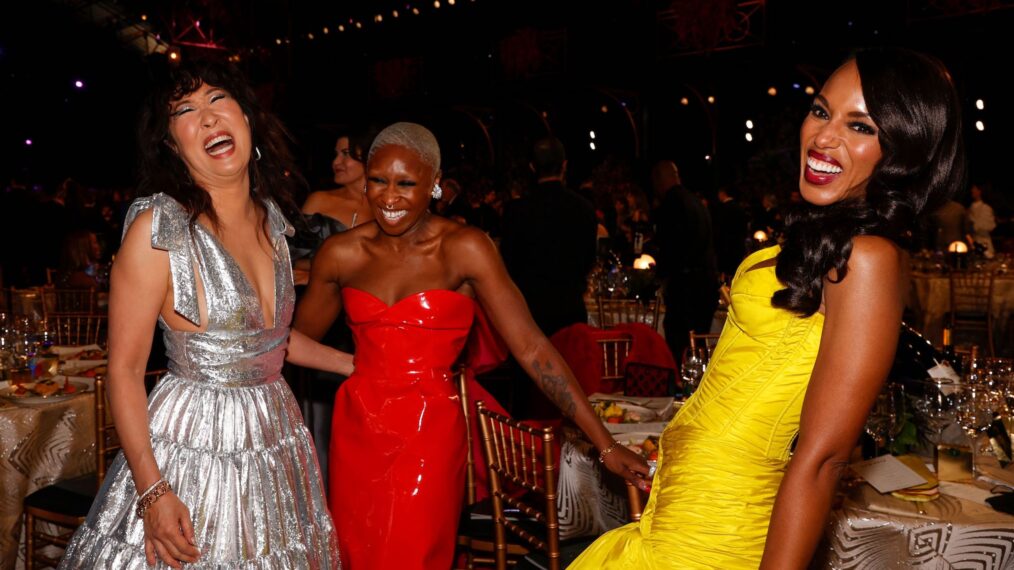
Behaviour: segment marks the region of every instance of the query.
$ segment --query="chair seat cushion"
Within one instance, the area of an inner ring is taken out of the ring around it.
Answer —
[[[95,472],[87,475],[72,479],[58,482],[40,489],[27,496],[24,502],[25,506],[75,517],[83,517],[87,515],[95,496],[97,488],[97,478]]]

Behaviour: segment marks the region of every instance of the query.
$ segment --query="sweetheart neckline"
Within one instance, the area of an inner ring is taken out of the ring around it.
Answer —
[[[355,291],[371,298],[379,302],[389,309],[400,304],[400,303],[409,299],[417,297],[424,294],[438,292],[444,292],[453,294],[473,302],[474,299],[460,292],[448,289],[436,288],[426,289],[413,293],[407,295],[390,304],[371,292],[356,287],[346,286],[341,289]]]

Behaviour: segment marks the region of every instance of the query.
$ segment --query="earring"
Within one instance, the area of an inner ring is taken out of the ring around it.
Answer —
[[[262,155],[260,149],[259,151],[259,147],[255,146],[254,149],[254,157],[255,161],[259,161],[262,159]]]
[[[431,195],[434,200],[441,200],[443,193],[443,191],[439,184],[435,184],[431,193]]]

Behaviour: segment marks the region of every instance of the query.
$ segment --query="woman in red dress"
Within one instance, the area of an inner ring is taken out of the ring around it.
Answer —
[[[426,128],[410,123],[396,123],[378,134],[368,154],[366,195],[376,221],[329,238],[314,258],[308,289],[298,308],[295,327],[313,338],[323,335],[344,306],[356,342],[355,371],[336,394],[330,458],[330,508],[336,525],[344,568],[354,570],[397,568],[445,570],[451,566],[464,488],[465,426],[451,370],[465,342],[474,317],[473,298],[478,300],[520,364],[567,417],[574,420],[601,452],[608,469],[642,485],[648,469],[642,459],[614,441],[592,410],[566,364],[532,320],[522,296],[508,276],[495,246],[482,231],[436,216],[429,211],[430,199],[439,197],[440,157],[437,141]]]

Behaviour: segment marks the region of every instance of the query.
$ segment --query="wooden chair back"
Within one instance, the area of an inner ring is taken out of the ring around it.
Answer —
[[[555,436],[552,428],[536,429],[489,410],[479,401],[478,412],[492,500],[495,537],[495,557],[497,570],[507,570],[508,532],[530,547],[544,552],[549,561],[550,570],[560,570],[559,526],[556,499],[556,473],[552,453]],[[545,529],[544,535],[537,535],[519,524],[520,520],[514,520],[505,515],[507,507],[517,512],[517,517]]]
[[[43,316],[47,318],[57,315],[91,315],[96,313],[97,307],[97,294],[95,288],[83,289],[66,289],[47,286],[41,288],[43,304]]]
[[[68,315],[59,314],[50,316],[47,320],[49,325],[54,333],[55,345],[80,346],[94,344],[105,346],[108,336],[107,319],[106,315]]]
[[[602,377],[603,382],[609,382],[623,379],[624,375],[623,366],[632,346],[632,339],[628,337],[617,337],[615,338],[597,339],[602,352],[602,368],[603,372]]]
[[[993,339],[993,302],[995,277],[991,271],[952,271],[949,276],[950,300],[949,323],[952,331],[985,332],[988,355],[992,357],[995,353]]]
[[[652,298],[647,300],[629,299],[619,299],[597,296],[596,301],[599,327],[603,329],[626,323],[639,323],[647,325],[657,332],[659,328],[660,315],[663,304],[660,291]]]

